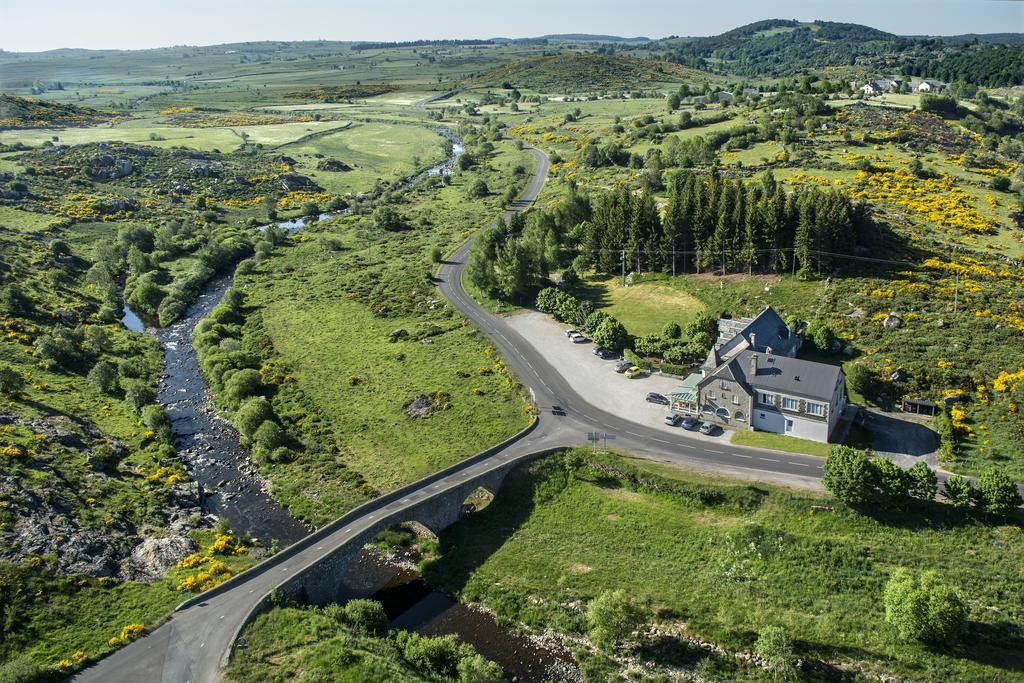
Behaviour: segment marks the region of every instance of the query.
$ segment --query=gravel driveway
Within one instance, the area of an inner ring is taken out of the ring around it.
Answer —
[[[657,373],[630,380],[613,371],[616,360],[602,360],[592,353],[595,346],[591,343],[581,344],[571,343],[563,333],[569,326],[556,322],[547,315],[534,311],[507,316],[506,322],[537,350],[544,354],[567,382],[593,406],[631,421],[639,423],[682,437],[719,443],[728,443],[730,435],[719,432],[716,436],[708,436],[664,424],[667,406],[645,402],[645,397],[650,391],[666,396],[681,383],[682,378]],[[577,416],[585,419],[586,415]]]

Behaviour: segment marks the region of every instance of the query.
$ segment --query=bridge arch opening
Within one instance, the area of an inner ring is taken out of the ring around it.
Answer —
[[[487,507],[493,502],[495,495],[491,490],[480,485],[469,494],[462,504],[462,515],[474,514],[481,511]]]

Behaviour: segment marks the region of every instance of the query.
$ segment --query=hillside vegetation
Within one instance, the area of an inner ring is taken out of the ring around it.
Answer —
[[[93,125],[118,116],[112,112],[103,112],[86,107],[0,93],[0,130],[11,128],[26,128]]]
[[[496,87],[509,86],[546,92],[577,92],[590,90],[640,87],[669,82],[679,82],[701,76],[699,72],[674,64],[626,57],[587,53],[578,53],[549,56],[533,57],[494,68],[467,80],[466,85]]]

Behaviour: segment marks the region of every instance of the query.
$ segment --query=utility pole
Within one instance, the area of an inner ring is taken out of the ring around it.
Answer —
[[[623,249],[620,253],[620,257],[622,273],[622,279],[621,286],[624,287],[626,286],[625,259],[625,250]]]

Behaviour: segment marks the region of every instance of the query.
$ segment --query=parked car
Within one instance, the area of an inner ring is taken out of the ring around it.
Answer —
[[[572,328],[565,330],[565,336],[569,338],[570,338],[574,335],[579,334],[578,330],[574,329],[575,328]]]
[[[640,368],[636,366],[631,366],[625,372],[625,376],[630,379],[639,377],[644,374],[644,371]]]
[[[590,340],[585,336],[581,334],[577,334],[570,339],[574,343],[588,343]]]
[[[651,392],[646,395],[646,401],[652,403],[664,405],[669,405],[670,401],[664,396],[655,392]]]
[[[565,416],[566,412],[564,408],[559,405],[551,405],[551,411],[552,415],[559,416]]]
[[[616,364],[613,369],[618,373],[622,374],[632,367],[632,363],[627,360],[623,360]]]
[[[691,416],[686,416],[681,420],[680,426],[684,429],[688,430],[692,430],[698,425],[698,421],[695,417]]]
[[[606,347],[600,346],[595,346],[595,347],[592,351],[594,355],[600,356],[603,352],[607,351]]]
[[[664,420],[667,425],[671,426],[675,426],[679,425],[682,421],[682,416],[675,413],[669,412],[666,416]]]
[[[619,357],[617,353],[609,349],[603,348],[599,352],[595,353],[602,359],[607,360],[614,359]]]
[[[704,421],[699,427],[699,431],[701,434],[710,435],[714,433],[717,427],[714,423],[708,421]]]

